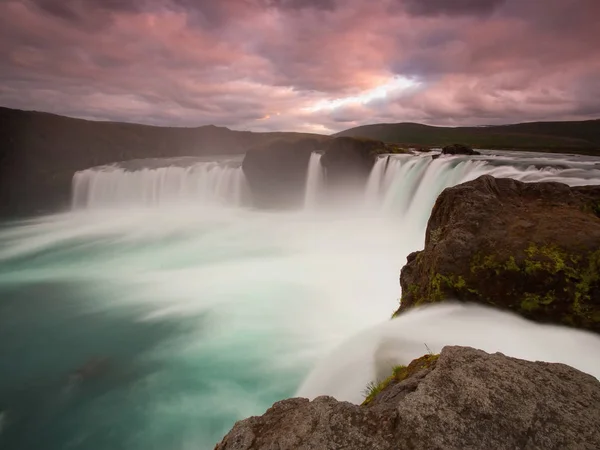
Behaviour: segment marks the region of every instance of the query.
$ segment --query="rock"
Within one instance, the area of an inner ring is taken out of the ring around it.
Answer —
[[[327,182],[329,186],[344,186],[350,184],[364,184],[367,180],[373,166],[378,155],[389,153],[408,153],[408,151],[394,144],[387,144],[381,141],[364,138],[350,137],[337,137],[330,141],[327,146],[321,162],[327,173]]]
[[[470,147],[462,144],[454,144],[443,147],[442,154],[455,155],[479,155],[482,153],[475,151]]]
[[[600,186],[572,187],[558,183],[524,183],[510,179],[496,179],[490,176],[483,176],[475,180],[447,189],[438,197],[428,223],[424,250],[410,254],[401,272],[402,300],[397,314],[415,305],[442,301],[447,298],[486,304],[515,311],[528,318],[539,321],[570,325],[600,332]]]
[[[301,138],[297,139],[278,139],[253,147],[247,152],[243,162],[243,170],[251,190],[255,206],[266,208],[287,208],[301,206],[304,199],[305,188],[308,165],[311,153],[322,148],[322,142],[330,138],[319,139],[313,138]]]
[[[377,450],[493,449],[497,450],[534,449],[600,449],[600,382],[591,376],[565,365],[525,361],[464,347],[445,347],[436,361],[400,380],[391,380],[370,404],[360,406],[338,401],[330,397],[320,397],[310,402],[305,399],[290,399],[275,404],[263,415],[238,422],[214,450],[326,450],[330,449]]]
[[[349,137],[339,137],[335,138],[324,137],[320,138],[279,139],[254,147],[248,151],[243,163],[243,169],[251,188],[255,205],[259,207],[278,208],[299,206],[303,204],[305,191],[308,163],[312,152],[317,151],[324,153],[321,162],[327,174],[326,181],[328,188],[346,188],[350,185],[364,185],[378,155],[388,153],[405,153],[409,151],[394,144],[386,144],[380,141]]]
[[[338,137],[330,141],[321,161],[327,172],[327,181],[329,185],[337,185],[355,181],[365,182],[369,176],[378,155],[386,153],[392,153],[392,148],[383,142],[365,138],[347,137]]]

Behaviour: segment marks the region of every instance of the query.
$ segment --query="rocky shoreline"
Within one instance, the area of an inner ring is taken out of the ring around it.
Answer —
[[[330,397],[320,397],[312,401],[298,398],[278,402],[263,415],[238,422],[215,450],[299,449],[600,449],[600,380],[566,365],[525,361],[466,347],[448,346],[438,355],[426,355],[408,366],[395,368],[387,379],[375,386],[363,405],[340,402]],[[478,303],[512,311],[535,321],[572,326],[600,333],[600,186],[571,187],[558,183],[522,183],[514,180],[483,177],[445,190],[438,198],[429,219],[424,250],[410,254],[401,272],[402,300],[396,316],[414,307],[447,299]]]

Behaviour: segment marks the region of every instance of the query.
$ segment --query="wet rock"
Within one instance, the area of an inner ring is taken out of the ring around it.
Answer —
[[[600,332],[600,186],[572,187],[558,183],[524,183],[510,179],[496,179],[490,176],[483,176],[475,180],[447,189],[438,197],[428,223],[424,250],[411,254],[401,272],[402,300],[398,313],[420,304],[443,301],[447,298],[487,304],[495,307],[508,309],[534,320],[575,326]]]
[[[481,153],[472,149],[472,148],[466,145],[460,144],[454,144],[443,147],[442,154],[453,155],[480,155]]]
[[[253,147],[247,152],[243,162],[243,170],[251,190],[254,205],[263,208],[293,208],[303,204],[309,158],[312,152],[322,149],[322,140],[310,138],[301,138],[299,139],[278,139]]]

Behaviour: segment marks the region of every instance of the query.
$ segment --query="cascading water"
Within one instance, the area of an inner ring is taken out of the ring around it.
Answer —
[[[11,362],[7,370],[0,370],[0,449],[43,448],[47,450],[123,448],[134,449],[212,448],[238,419],[262,413],[275,401],[292,396],[302,384],[301,394],[312,395],[327,393],[358,402],[365,384],[388,370],[389,363],[402,363],[425,352],[424,343],[434,351],[447,344],[473,345],[527,358],[563,361],[595,374],[598,343],[572,330],[543,328],[493,311],[471,312],[449,305],[388,320],[399,298],[398,272],[409,253],[422,248],[426,222],[437,195],[443,189],[486,173],[529,181],[550,180],[575,185],[600,183],[599,159],[551,155],[496,153],[473,158],[420,155],[391,155],[376,162],[363,198],[356,198],[351,208],[315,208],[325,186],[318,154],[312,155],[307,182],[306,209],[300,212],[278,212],[230,207],[245,202],[246,189],[239,161],[145,161],[82,171],[73,177],[73,211],[0,227],[0,360]],[[353,335],[357,337],[326,360],[328,354]],[[318,360],[325,361],[302,383]]]
[[[238,206],[243,204],[247,189],[244,175],[239,163],[233,166],[229,163],[207,162],[195,162],[190,165],[184,166],[171,165],[162,167],[139,167],[101,166],[78,172],[73,177],[73,208],[100,208],[126,206],[157,206],[183,202],[210,203],[221,203]]]
[[[378,158],[369,177],[365,194],[365,200],[368,205],[376,205],[386,213],[399,215],[423,231],[436,198],[445,188],[473,180],[482,175],[511,178],[526,182],[538,182],[545,181],[560,182],[573,186],[592,184],[600,184],[600,170],[595,160],[553,155],[537,155],[516,159],[510,157],[508,151],[498,155],[490,154],[479,157],[450,157],[442,156],[434,159],[431,154],[411,155],[387,155]]]
[[[449,302],[439,305],[433,305],[407,312],[392,320],[384,322],[350,339],[325,358],[305,380],[295,395],[312,399],[321,395],[329,395],[341,400],[360,404],[364,399],[363,391],[370,382],[383,380],[390,375],[394,366],[405,365],[430,351],[437,354],[446,345],[471,346],[491,353],[500,352],[510,356],[528,360],[564,363],[600,378],[600,361],[596,355],[600,346],[600,335],[558,326],[543,325],[528,321],[514,314],[476,305],[454,304]]]
[[[321,164],[321,153],[313,152],[310,157],[307,174],[305,193],[305,199],[304,206],[308,209],[312,209],[316,207],[318,203],[319,197],[324,187],[325,176],[323,168]]]

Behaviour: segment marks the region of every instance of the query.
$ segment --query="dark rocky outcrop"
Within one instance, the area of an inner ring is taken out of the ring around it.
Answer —
[[[453,145],[448,145],[443,148],[441,153],[449,155],[480,155],[481,153],[472,149],[472,148],[466,145],[460,144],[451,144]]]
[[[294,140],[290,139],[278,139],[253,147],[247,152],[243,162],[243,170],[251,189],[254,204],[259,207],[275,208],[296,207],[303,203],[308,165],[311,153],[318,150],[322,150],[324,143],[330,138],[324,137],[320,139],[310,138]]]
[[[383,143],[385,142],[365,138],[349,137],[336,137],[328,143],[321,162],[327,173],[328,186],[344,186],[348,184],[360,183],[364,183],[367,179],[378,155],[390,153],[404,153],[409,152],[396,145]]]
[[[510,179],[496,179],[490,176],[483,176],[475,180],[445,190],[437,199],[427,226],[425,249],[411,254],[401,273],[402,300],[399,312],[420,304],[436,302],[449,298],[486,304],[515,311],[529,319],[571,325],[600,332],[600,186],[572,187],[558,183],[524,183]]]
[[[330,449],[381,450],[518,449],[600,449],[600,381],[566,365],[525,361],[463,347],[445,347],[436,361],[397,380],[391,380],[369,404],[360,406],[338,401],[330,397],[320,397],[310,402],[306,399],[291,399],[276,403],[263,415],[238,422],[215,450],[326,450]]]
[[[278,139],[256,146],[248,151],[243,163],[243,169],[252,190],[255,205],[261,207],[281,208],[300,206],[304,198],[308,164],[312,152],[317,151],[323,154],[321,161],[326,173],[326,185],[334,191],[337,187],[345,189],[353,185],[363,185],[367,179],[378,155],[389,153],[404,153],[408,151],[395,145],[368,139],[345,137],[331,138],[324,136],[319,138],[289,139]]]

